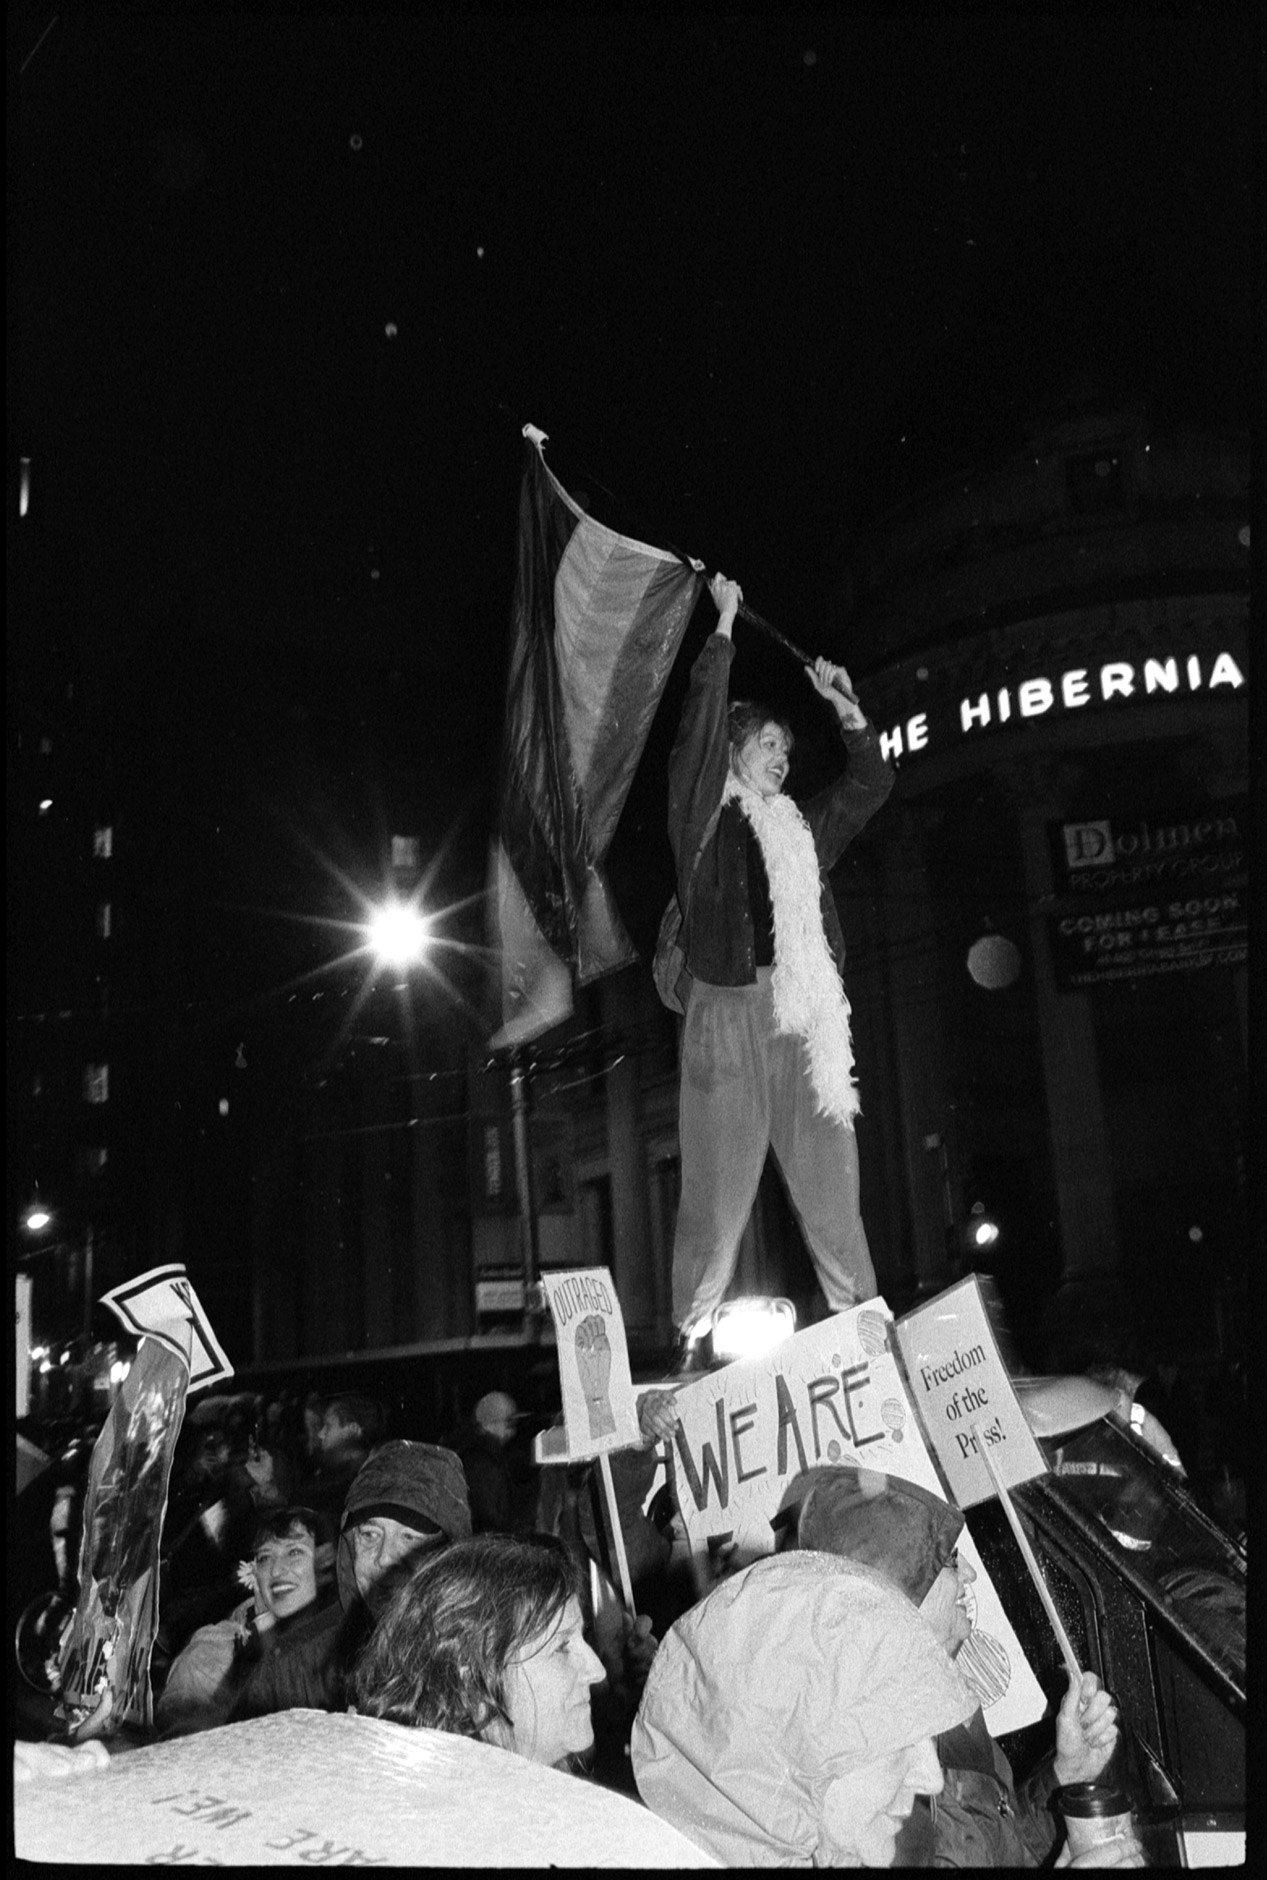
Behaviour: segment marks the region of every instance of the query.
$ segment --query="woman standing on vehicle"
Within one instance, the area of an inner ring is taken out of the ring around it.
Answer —
[[[679,1334],[679,1368],[691,1369],[696,1349],[726,1291],[769,1148],[773,1148],[831,1311],[844,1311],[875,1294],[875,1278],[860,1212],[855,1118],[858,1108],[847,1000],[841,980],[845,946],[827,872],[888,796],[895,780],[843,668],[820,658],[804,668],[811,684],[836,715],[847,764],[838,780],[800,808],[784,793],[793,741],[787,724],[760,705],[729,699],[733,625],[743,596],[738,584],[719,574],[710,585],[720,618],[694,665],[670,763],[669,812],[686,965],[691,977],[681,1048],[680,1119],[681,1191],[673,1254],[673,1311]]]

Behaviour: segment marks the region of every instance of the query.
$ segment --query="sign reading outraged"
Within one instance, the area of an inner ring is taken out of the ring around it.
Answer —
[[[592,1457],[637,1444],[641,1438],[631,1377],[623,1318],[611,1274],[605,1267],[543,1273],[542,1279],[555,1327],[568,1454],[572,1458]]]
[[[942,1497],[946,1493],[911,1406],[892,1347],[893,1319],[879,1298],[807,1329],[757,1359],[730,1364],[675,1391],[679,1420],[671,1451],[677,1502],[693,1553],[739,1566],[774,1550],[772,1521],[790,1480],[805,1469],[839,1463],[900,1476]],[[973,1633],[960,1652],[959,1666],[981,1700],[993,1735],[1024,1727],[1044,1714],[1045,1700],[966,1527],[959,1546],[978,1576],[971,1588]]]
[[[979,1446],[987,1445],[1000,1479],[1010,1488],[1046,1472],[1046,1464],[1012,1385],[998,1347],[976,1276],[972,1274],[900,1320],[895,1328],[913,1398],[955,1500],[965,1510],[996,1494]]]

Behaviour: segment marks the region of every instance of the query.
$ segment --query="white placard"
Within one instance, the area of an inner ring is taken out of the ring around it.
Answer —
[[[182,1264],[172,1263],[149,1271],[103,1294],[100,1302],[109,1307],[131,1333],[156,1338],[185,1363],[189,1371],[189,1394],[233,1375],[234,1369],[212,1331]]]
[[[912,1399],[958,1506],[968,1508],[993,1497],[996,1491],[977,1443],[986,1445],[1000,1480],[1009,1489],[1046,1472],[1047,1465],[1010,1380],[976,1276],[970,1275],[897,1321],[896,1332]]]
[[[604,1267],[544,1272],[542,1282],[554,1322],[568,1454],[575,1460],[638,1444],[640,1433],[622,1313],[610,1272]]]
[[[690,1543],[697,1555],[723,1546],[736,1566],[773,1551],[775,1535],[770,1523],[789,1481],[804,1468],[833,1463],[851,1464],[901,1476],[942,1497],[946,1492],[926,1447],[891,1348],[893,1319],[884,1300],[876,1299],[797,1334],[758,1359],[736,1362],[676,1390],[676,1404],[681,1420],[672,1448],[677,1497]],[[973,1632],[955,1661],[982,1703],[990,1733],[1000,1736],[1042,1717],[1047,1703],[966,1527],[958,1545],[978,1577],[969,1590]]]
[[[719,1865],[668,1824],[625,1796],[478,1741],[356,1716],[295,1709],[114,1755],[106,1768],[71,1777],[14,1782],[14,1845],[19,1859],[57,1864],[220,1865],[243,1871],[258,1866],[428,1868],[470,1867],[705,1868]]]

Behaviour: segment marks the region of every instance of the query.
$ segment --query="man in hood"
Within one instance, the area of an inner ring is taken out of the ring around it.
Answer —
[[[1093,1672],[1083,1672],[1080,1682],[1072,1679],[1057,1716],[1056,1748],[1017,1791],[1009,1763],[989,1735],[980,1704],[968,1719],[937,1735],[937,1750],[946,1781],[940,1795],[918,1805],[897,1839],[896,1865],[1033,1866],[1044,1864],[1058,1837],[1049,1804],[1055,1786],[1097,1780],[1109,1763],[1118,1739],[1117,1709]],[[806,1469],[789,1483],[773,1521],[779,1546],[830,1554],[862,1564],[887,1576],[919,1610],[951,1659],[958,1657],[972,1630],[969,1588],[977,1575],[956,1546],[965,1522],[961,1511],[918,1485],[898,1476],[846,1464]],[[1142,1864],[1124,1842],[1114,1857],[1112,1847],[1064,1864]]]
[[[348,1492],[342,1514],[336,1554],[337,1604],[296,1621],[276,1650],[264,1657],[238,1696],[230,1721],[291,1708],[344,1709],[346,1673],[396,1586],[422,1554],[472,1534],[465,1478],[458,1457],[448,1449],[420,1442],[394,1440],[382,1444],[358,1472]]]
[[[721,1583],[674,1623],[653,1662],[631,1740],[632,1762],[640,1795],[650,1808],[728,1866],[892,1866],[898,1830],[921,1793],[937,1793],[943,1782],[932,1738],[971,1715],[975,1700],[917,1610],[885,1577],[867,1568],[815,1552],[767,1556]]]

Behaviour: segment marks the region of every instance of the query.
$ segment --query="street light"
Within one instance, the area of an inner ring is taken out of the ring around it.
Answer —
[[[428,923],[412,904],[391,900],[373,913],[367,927],[370,946],[382,964],[404,969],[418,962],[426,950],[429,937]]]
[[[28,1210],[23,1220],[23,1227],[30,1233],[39,1233],[45,1230],[52,1222],[52,1214],[40,1204],[35,1202]]]

